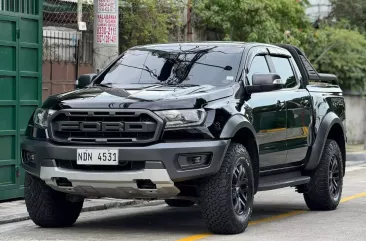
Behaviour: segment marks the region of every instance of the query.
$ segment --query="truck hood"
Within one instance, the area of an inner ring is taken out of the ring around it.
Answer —
[[[140,85],[135,84],[129,85],[107,87],[97,86],[73,91],[51,96],[43,103],[43,108],[64,109],[131,109],[144,109],[155,110],[172,109],[195,108],[199,108],[208,102],[219,99],[231,96],[234,91],[231,86],[217,87],[209,85],[191,86],[177,86],[155,85]]]

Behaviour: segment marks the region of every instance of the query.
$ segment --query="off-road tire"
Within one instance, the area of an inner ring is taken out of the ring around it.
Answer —
[[[51,228],[64,227],[72,226],[76,221],[80,214],[83,205],[83,201],[74,202],[70,202],[67,198],[66,193],[59,192],[46,185],[44,181],[30,174],[26,173],[25,176],[25,188],[24,192],[25,196],[25,201],[28,212],[31,219],[35,224],[41,227],[47,227]]]
[[[316,170],[312,173],[310,182],[304,186],[304,193],[303,195],[306,203],[309,209],[319,211],[335,210],[339,204],[342,195],[343,181],[344,172],[343,165],[342,154],[338,145],[336,141],[328,139],[325,144],[323,152],[319,165]],[[331,193],[331,189],[329,183],[330,175],[330,171],[329,169],[331,162],[332,157],[336,159],[338,164],[339,174],[339,194],[333,197]]]
[[[199,187],[199,203],[203,217],[209,230],[213,233],[220,234],[238,234],[244,232],[248,225],[252,213],[254,194],[254,181],[251,160],[248,152],[244,146],[238,143],[232,142],[228,149],[220,169],[215,175],[204,179]],[[247,188],[247,210],[244,211],[242,215],[237,214],[234,208],[233,199],[234,195],[232,192],[233,173],[238,163],[241,163],[246,173],[248,181]]]
[[[194,205],[195,203],[195,202],[188,200],[171,199],[167,199],[166,201],[165,199],[166,204],[171,207],[190,207]]]

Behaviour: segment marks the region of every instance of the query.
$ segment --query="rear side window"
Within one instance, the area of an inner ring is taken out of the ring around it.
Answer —
[[[294,73],[288,58],[278,57],[271,56],[273,57],[271,57],[275,70],[275,71],[281,78],[283,82],[284,84],[285,82],[285,88],[293,88],[297,86],[297,81]]]
[[[265,56],[255,56],[250,67],[249,72],[247,75],[248,81],[251,86],[252,84],[252,78],[253,74],[263,74],[270,73],[270,72]]]

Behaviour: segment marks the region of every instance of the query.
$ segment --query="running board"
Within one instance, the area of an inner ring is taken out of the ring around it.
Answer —
[[[277,189],[291,186],[295,186],[308,183],[310,182],[310,177],[306,176],[298,176],[300,177],[285,178],[287,179],[277,180],[267,180],[263,182],[260,181],[258,189],[258,191],[265,191]]]

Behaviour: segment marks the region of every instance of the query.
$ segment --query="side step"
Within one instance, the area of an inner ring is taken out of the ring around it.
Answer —
[[[300,176],[298,177],[287,178],[280,180],[272,180],[268,179],[262,182],[261,183],[261,179],[259,183],[258,191],[265,191],[277,189],[286,187],[299,185],[309,183],[310,181],[310,177],[308,176]]]

